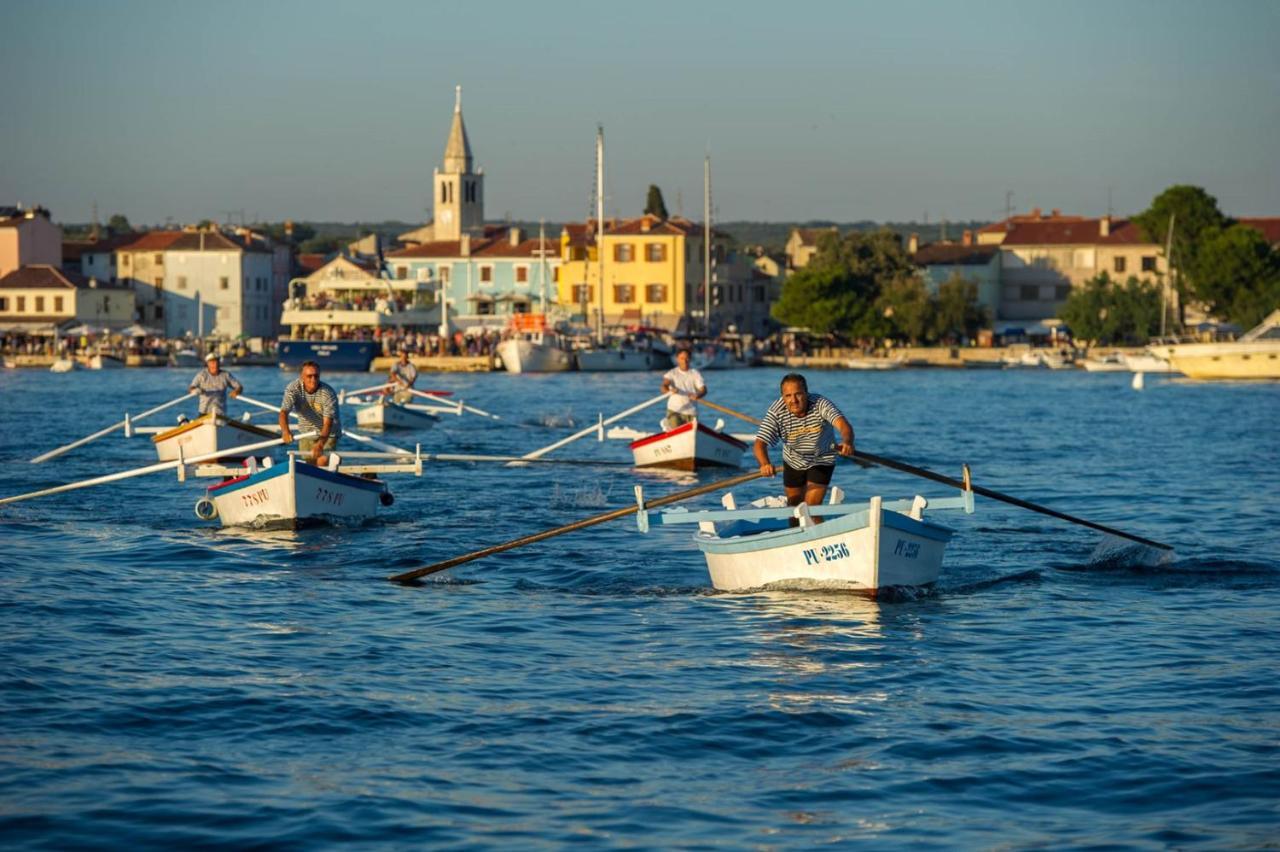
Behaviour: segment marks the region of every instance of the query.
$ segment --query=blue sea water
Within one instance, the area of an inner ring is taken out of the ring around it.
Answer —
[[[1160,566],[1094,560],[1097,533],[981,498],[975,516],[937,516],[958,531],[934,593],[879,603],[824,593],[715,594],[684,526],[639,534],[633,520],[616,521],[455,568],[413,588],[387,583],[385,576],[628,504],[637,475],[627,467],[430,464],[423,476],[391,479],[398,501],[369,525],[286,532],[221,529],[192,515],[202,484],[163,473],[0,507],[0,832],[5,848],[367,847],[918,848],[994,847],[1259,848],[1280,838],[1280,485],[1280,386],[1153,380],[1136,393],[1127,374],[904,371],[883,374],[811,372],[811,388],[836,400],[853,420],[861,449],[955,475],[969,462],[976,483],[1177,546],[1176,558]],[[41,466],[30,457],[181,394],[191,371],[131,370],[54,375],[41,371],[0,372],[0,497],[154,462],[149,440],[112,435]],[[386,439],[442,452],[525,453],[657,393],[657,375],[491,375],[427,375],[419,384],[452,390],[504,419],[446,418],[431,431]],[[775,393],[780,369],[708,373],[711,400],[758,416]],[[849,497],[945,494],[941,487],[894,472],[848,467],[836,475]],[[249,395],[275,402],[289,377],[273,369],[239,369]],[[625,443],[582,440],[550,456],[626,460]],[[648,494],[670,493],[696,482],[644,474]],[[335,387],[368,385],[369,376],[331,375]],[[751,499],[771,489],[753,481],[737,493]],[[629,422],[651,428],[656,410]]]

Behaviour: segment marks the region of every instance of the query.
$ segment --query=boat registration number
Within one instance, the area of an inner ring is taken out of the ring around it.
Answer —
[[[894,552],[894,556],[901,556],[907,559],[917,559],[919,551],[919,543],[898,539]]]
[[[323,487],[318,487],[316,493],[315,498],[317,502],[340,506],[343,501],[344,494],[339,492],[335,492]]]
[[[242,494],[241,497],[243,506],[247,508],[257,506],[267,502],[269,498],[269,494],[267,488],[262,488],[255,491]]]
[[[833,561],[849,557],[851,553],[845,543],[835,543],[828,545],[824,545],[818,549],[807,549],[803,550],[806,564],[818,564],[825,561]]]

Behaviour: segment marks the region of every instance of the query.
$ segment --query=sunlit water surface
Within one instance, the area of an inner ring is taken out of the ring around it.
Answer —
[[[0,836],[10,848],[380,845],[723,847],[1090,845],[1224,848],[1274,844],[1280,824],[1280,531],[1280,385],[1153,381],[1136,393],[1125,374],[902,371],[891,373],[811,373],[812,390],[831,396],[855,422],[860,448],[955,475],[966,461],[980,484],[1175,545],[1177,557],[1158,568],[1091,562],[1096,533],[982,499],[974,516],[936,515],[957,530],[935,593],[882,604],[822,593],[714,594],[686,526],[641,533],[626,519],[469,564],[411,588],[387,583],[387,575],[628,504],[637,477],[628,467],[443,465],[391,480],[398,501],[370,525],[288,532],[219,529],[191,513],[202,484],[159,474],[0,508]],[[28,458],[181,394],[191,371],[131,370],[57,375],[41,371],[0,372],[0,456],[5,496],[155,461],[148,439],[110,436],[41,466]],[[452,419],[398,442],[446,452],[525,453],[656,394],[657,375],[425,375],[422,385],[453,390],[504,420]],[[780,369],[708,373],[712,400],[759,416],[776,391]],[[849,498],[941,494],[940,487],[893,472],[840,469]],[[250,395],[275,402],[290,376],[266,368],[237,370]],[[553,453],[564,458],[627,460],[626,444],[585,439]],[[643,480],[655,496],[694,484],[650,475]],[[330,375],[336,387],[369,385],[369,376]],[[765,484],[750,483],[739,498],[765,495]],[[651,428],[656,410],[629,422]]]

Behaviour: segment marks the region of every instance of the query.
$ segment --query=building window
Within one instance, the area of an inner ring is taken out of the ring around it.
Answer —
[[[60,313],[64,310],[64,297],[60,296],[54,296],[54,308],[55,312]]]
[[[584,304],[592,301],[592,286],[589,284],[582,283],[573,285],[573,302],[580,304]]]
[[[399,280],[404,280],[407,278],[408,270],[407,266],[397,266],[396,271],[396,278]]]
[[[527,283],[529,279],[528,274],[529,270],[527,266],[517,266],[515,269],[515,281],[518,283]]]
[[[0,312],[4,312],[8,310],[8,301],[7,297],[0,297]]]
[[[220,279],[220,289],[225,290],[229,290],[229,278],[223,275]]]
[[[439,269],[439,277],[442,283],[447,284],[450,282],[451,274],[451,267],[447,266],[441,266]]]
[[[1156,256],[1143,256],[1141,259],[1141,270],[1144,272],[1156,272]]]
[[[163,318],[164,314],[163,305],[156,305],[154,308],[154,318],[158,320]]]
[[[666,260],[666,248],[665,244],[659,243],[647,243],[645,247],[645,256],[647,261],[652,262],[662,262]]]
[[[558,266],[553,269],[553,281],[560,282],[561,278],[561,267]]]
[[[1023,301],[1035,301],[1038,299],[1039,289],[1037,285],[1021,285],[1019,289],[1019,298]]]
[[[645,301],[648,303],[665,303],[667,300],[667,285],[663,284],[646,284]]]
[[[163,254],[156,253],[153,258],[153,264],[158,266],[164,264]]]
[[[153,279],[154,281],[154,286],[157,291],[163,291],[164,287],[164,282],[162,277],[157,277]]]
[[[123,268],[128,268],[130,261],[130,255],[126,254],[120,254],[119,265]]]
[[[613,255],[614,262],[631,262],[633,259],[633,246],[628,243],[619,243],[614,246]]]
[[[1069,297],[1071,288],[1070,285],[1057,285],[1054,292],[1055,301],[1064,301]]]
[[[177,276],[177,289],[182,290],[187,290],[187,276]]]
[[[763,303],[766,299],[764,286],[754,286],[754,301],[757,303]]]
[[[489,265],[481,265],[479,268],[479,281],[482,283],[491,283],[493,280],[493,267]]]
[[[38,314],[42,314],[45,309],[45,300],[43,296],[35,296],[35,312]]]
[[[16,312],[21,313],[25,312],[26,308],[26,300],[25,296],[16,296]]]
[[[635,299],[635,289],[633,285],[627,284],[615,284],[613,287],[613,299],[615,303],[624,304],[634,303]]]
[[[1122,256],[1116,256],[1113,260],[1113,268],[1116,273],[1124,273],[1126,270],[1126,258]]]

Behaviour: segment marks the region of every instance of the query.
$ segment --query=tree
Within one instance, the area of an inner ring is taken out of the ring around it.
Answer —
[[[1124,285],[1114,283],[1105,272],[1074,289],[1059,312],[1059,316],[1068,326],[1077,339],[1109,343],[1145,344],[1152,335],[1158,332],[1161,312],[1161,294],[1158,286],[1131,276]]]
[[[1173,220],[1173,264],[1179,271],[1178,288],[1181,295],[1195,294],[1200,271],[1199,252],[1205,234],[1227,226],[1227,219],[1221,212],[1215,198],[1199,187],[1188,185],[1176,185],[1168,188],[1155,198],[1148,209],[1134,218],[1147,240],[1165,246],[1171,216]]]
[[[891,324],[892,330],[888,336],[913,344],[923,341],[928,333],[933,309],[929,295],[921,279],[915,275],[901,277],[888,283],[883,289],[876,303],[876,310]]]
[[[988,321],[987,311],[979,304],[977,283],[956,273],[940,286],[938,294],[932,301],[933,313],[930,331],[933,341],[957,340],[963,337],[973,338]]]
[[[1280,304],[1280,256],[1257,230],[1244,225],[1236,224],[1227,228],[1206,233],[1198,250],[1196,295],[1207,304],[1214,315],[1227,318],[1245,328],[1253,327]]]
[[[134,230],[125,215],[117,213],[112,215],[108,220],[107,224],[107,228],[112,234],[119,235],[130,233]]]
[[[665,205],[661,190],[657,185],[649,185],[644,213],[648,215],[656,216],[660,219],[665,220],[669,218],[667,209]]]
[[[781,295],[772,310],[773,316],[784,324],[806,328],[817,334],[826,334],[851,327],[865,310],[864,302],[851,286],[848,277],[835,266],[822,267],[812,265],[798,271],[785,282]]]

